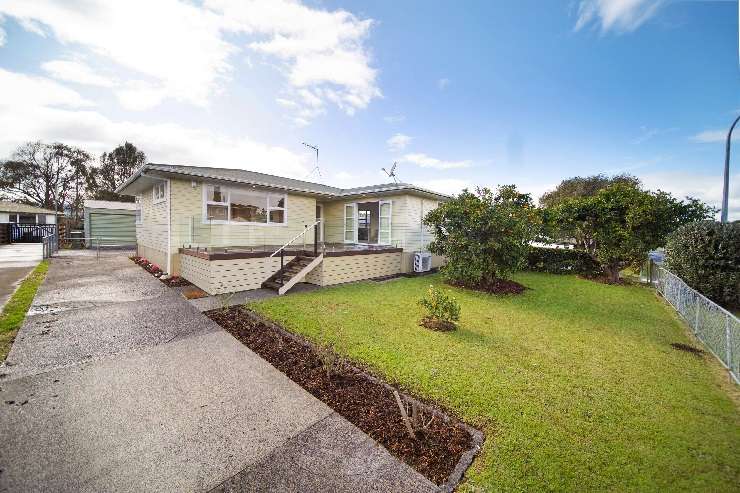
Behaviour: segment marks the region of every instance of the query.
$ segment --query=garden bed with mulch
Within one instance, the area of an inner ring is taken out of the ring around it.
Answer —
[[[480,449],[483,439],[482,433],[450,417],[439,409],[402,393],[401,401],[408,415],[415,407],[415,438],[411,437],[408,427],[411,420],[404,420],[393,387],[340,358],[328,348],[321,348],[300,337],[288,332],[245,308],[237,306],[205,313],[235,337],[309,392],[384,446],[387,450],[441,487],[441,491],[452,491]]]
[[[461,282],[449,281],[448,284],[452,286],[467,289],[499,295],[517,295],[523,293],[527,288],[521,284],[511,280],[497,279],[491,282],[473,285]]]
[[[193,285],[188,280],[179,276],[172,276],[166,277],[163,270],[156,264],[143,257],[137,256],[129,257],[132,261],[157,278],[163,283],[169,287],[184,287]]]

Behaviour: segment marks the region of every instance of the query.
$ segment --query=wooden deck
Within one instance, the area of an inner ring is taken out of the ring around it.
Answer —
[[[229,260],[270,257],[281,245],[264,245],[253,247],[239,247],[181,248],[178,252],[182,255],[188,255],[207,260]],[[370,245],[354,244],[326,243],[318,245],[317,254],[323,253],[325,257],[336,257],[390,253],[400,253],[404,249],[387,245]],[[301,246],[289,247],[285,249],[285,256],[312,255],[314,250],[308,244],[305,249]]]

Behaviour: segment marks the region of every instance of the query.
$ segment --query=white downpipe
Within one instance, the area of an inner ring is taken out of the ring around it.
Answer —
[[[172,272],[171,267],[172,267],[171,256],[171,209],[172,204],[171,199],[171,184],[170,179],[166,179],[167,197],[167,267],[167,275],[171,276]]]

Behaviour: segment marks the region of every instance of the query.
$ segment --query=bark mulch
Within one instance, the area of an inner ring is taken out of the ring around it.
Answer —
[[[687,352],[694,354],[698,356],[702,356],[705,352],[701,349],[687,344],[681,343],[671,343],[671,346],[675,349]]]
[[[184,278],[179,276],[173,276],[166,278],[160,278],[160,281],[169,287],[179,287],[190,286],[193,284]]]
[[[451,281],[447,283],[453,286],[499,295],[517,295],[522,293],[528,288],[512,280],[497,279],[491,282],[473,285]]]
[[[239,340],[309,392],[380,443],[393,454],[438,485],[445,485],[450,492],[454,486],[449,484],[453,477],[456,484],[480,447],[482,434],[446,416],[440,411],[418,401],[419,406],[424,406],[423,423],[429,425],[416,432],[415,440],[409,435],[393,393],[392,388],[360,369],[342,360],[328,348],[320,348],[297,336],[289,333],[271,323],[263,322],[254,314],[241,307],[232,307],[225,310],[213,310],[206,314]]]

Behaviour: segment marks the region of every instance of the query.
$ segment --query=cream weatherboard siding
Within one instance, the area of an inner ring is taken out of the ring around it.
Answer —
[[[352,282],[395,275],[401,273],[401,252],[345,256],[325,257],[322,263],[312,272],[313,276],[310,282],[323,286]]]
[[[408,252],[413,252],[423,250],[432,238],[431,231],[426,227],[422,236],[422,216],[438,206],[439,202],[435,200],[425,199],[412,195],[398,195],[341,201],[323,202],[324,208],[325,230],[325,241],[331,243],[342,243],[344,238],[344,207],[346,203],[382,200],[392,201],[391,230],[391,245],[398,246]]]
[[[204,217],[203,182],[172,180],[172,197],[173,249],[175,253],[184,245],[226,247],[271,245],[276,246],[282,245],[303,231],[305,226],[315,223],[315,210],[316,202],[314,198],[300,195],[288,194],[286,198],[286,207],[287,225],[221,224],[210,224]],[[313,228],[305,236],[308,243],[313,243]],[[236,189],[252,190],[251,187],[229,186]]]
[[[262,283],[280,269],[280,258],[276,256],[272,258],[267,257],[227,260],[208,260],[189,255],[181,255],[180,262],[181,275],[206,292],[213,295],[260,288]],[[293,256],[285,256],[285,264],[293,259]]]
[[[141,207],[141,223],[136,225],[137,248],[139,256],[143,256],[160,265],[163,270],[166,270],[168,258],[168,215],[169,201],[165,200],[155,204],[153,201],[153,193],[152,188],[147,188],[138,199]]]
[[[209,260],[189,255],[180,255],[181,275],[209,294],[215,295],[259,288],[263,282],[280,269],[280,257],[270,258],[266,257],[226,260]],[[323,261],[307,275],[303,282],[327,286],[395,275],[401,273],[402,252],[324,257]],[[295,257],[285,256],[285,262],[288,262]]]

